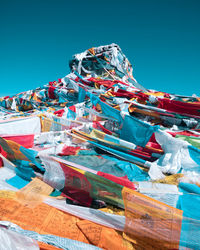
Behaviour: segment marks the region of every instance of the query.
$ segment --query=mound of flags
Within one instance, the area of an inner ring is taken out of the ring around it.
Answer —
[[[71,72],[62,78],[32,90],[0,98],[0,247],[27,249],[77,249],[200,249],[200,221],[198,209],[200,202],[200,98],[196,96],[183,96],[147,89],[135,80],[131,64],[118,45],[111,44],[106,46],[94,47],[73,56],[69,63]]]

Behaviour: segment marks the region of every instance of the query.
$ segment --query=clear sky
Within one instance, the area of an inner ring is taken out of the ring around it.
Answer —
[[[14,94],[25,90],[32,89],[62,77],[69,73],[68,61],[73,54],[81,52],[91,47],[96,46],[117,43],[133,65],[134,76],[140,84],[147,88],[165,91],[171,93],[190,95],[194,93],[200,96],[200,0],[114,0],[104,0],[98,1],[90,0],[0,0],[0,95]]]

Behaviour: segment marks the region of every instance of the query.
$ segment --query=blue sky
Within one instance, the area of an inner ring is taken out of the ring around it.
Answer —
[[[200,0],[123,0],[119,1],[105,0],[98,1],[80,0],[73,1],[63,0],[0,0],[0,96],[18,93],[25,90],[32,89],[64,76],[69,72],[68,62],[72,55],[94,46],[109,44],[113,42],[117,43],[133,65],[134,76],[140,84],[147,88],[160,90],[172,93],[190,95],[194,93],[200,96],[200,20],[199,16],[200,10]]]

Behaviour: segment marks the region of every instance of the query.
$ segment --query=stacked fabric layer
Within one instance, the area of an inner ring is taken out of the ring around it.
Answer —
[[[38,88],[14,95],[0,98],[0,216],[0,244],[8,250],[18,246],[22,249],[60,249],[96,249],[196,249],[200,248],[200,218],[197,208],[200,202],[200,98],[196,96],[183,96],[146,89],[135,80],[132,74],[132,66],[117,44],[113,44],[89,49],[82,53],[74,55],[69,64],[71,71],[67,76]]]

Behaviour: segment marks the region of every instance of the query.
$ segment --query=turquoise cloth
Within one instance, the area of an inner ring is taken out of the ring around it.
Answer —
[[[159,126],[152,126],[149,124],[139,120],[137,118],[126,115],[124,119],[123,125],[120,136],[121,139],[126,140],[140,146],[145,147],[145,146],[150,139],[154,132],[158,130],[159,128]]]
[[[22,178],[16,175],[17,176],[15,176],[8,180],[6,180],[7,183],[12,186],[16,188],[20,189],[26,186],[29,182],[30,181],[25,180]]]
[[[178,201],[177,208],[183,210],[183,214],[182,225],[181,230],[180,245],[186,247],[190,249],[200,249],[200,241],[199,243],[200,235],[200,215],[199,211],[200,197],[200,187],[194,184],[184,183],[180,183],[179,186],[179,191],[184,193],[182,194],[184,195],[180,195]]]

